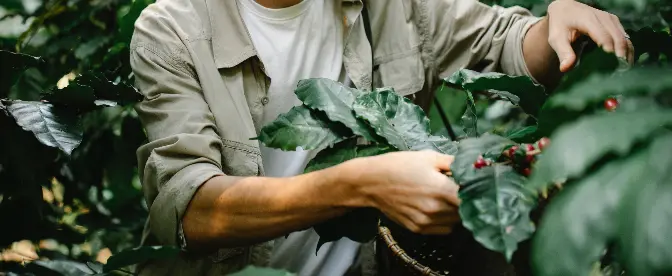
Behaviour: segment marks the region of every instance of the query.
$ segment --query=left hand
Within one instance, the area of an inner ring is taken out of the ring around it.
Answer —
[[[573,0],[557,0],[549,5],[548,9],[549,31],[548,42],[558,56],[560,63],[560,71],[566,72],[572,68],[576,62],[577,58],[572,47],[572,43],[576,41],[581,35],[587,35],[605,51],[615,53],[618,57],[626,59],[632,64],[634,59],[634,48],[618,18],[614,15],[607,12],[596,9],[584,4]]]

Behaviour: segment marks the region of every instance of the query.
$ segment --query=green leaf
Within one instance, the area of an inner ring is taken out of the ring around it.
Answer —
[[[88,72],[77,77],[74,81],[78,84],[87,86],[92,88],[97,98],[96,105],[111,105],[109,103],[121,105],[131,105],[141,101],[143,97],[136,88],[123,82],[115,82],[108,80],[105,75],[91,71]]]
[[[507,138],[520,143],[531,142],[535,140],[535,134],[538,128],[535,124],[534,126],[526,126],[521,128],[515,129],[507,133],[506,136]]]
[[[444,79],[444,81],[461,87],[465,90],[470,92],[487,91],[498,96],[506,98],[513,103],[518,105],[527,113],[533,116],[536,116],[547,97],[543,86],[535,83],[530,77],[524,76],[512,76],[500,73],[493,72],[481,73],[466,69],[461,69],[448,78]],[[507,94],[507,92],[519,97],[519,102],[514,102],[516,99]]]
[[[357,97],[363,93],[357,89],[349,88],[338,82],[323,78],[321,79],[309,79],[299,81],[295,93],[304,104],[312,109],[323,111],[331,121],[342,123],[353,131],[354,134],[359,135],[370,141],[379,141],[382,139],[377,136],[372,128],[367,125],[365,121],[356,117],[352,108]]]
[[[43,94],[42,99],[56,105],[72,108],[80,112],[84,112],[92,110],[96,108],[95,101],[96,101],[96,97],[92,88],[88,86],[80,85],[76,83],[73,83],[61,89],[55,89]]]
[[[345,237],[358,242],[366,242],[372,239],[376,236],[377,232],[378,219],[381,213],[375,209],[363,208],[361,209],[356,209],[342,216],[328,220],[322,223],[315,225],[314,228],[320,237],[316,251],[325,243],[338,240]],[[394,151],[396,151],[392,146],[376,144],[372,145],[356,145],[356,139],[352,138],[336,144],[333,148],[325,149],[319,152],[308,164],[305,173],[319,170],[334,166],[355,158],[378,155]]]
[[[125,42],[127,45],[131,40],[134,28],[134,24],[137,19],[140,15],[143,10],[149,5],[155,2],[154,0],[133,0],[131,6],[127,9],[125,13],[122,13],[117,16],[117,23],[119,26],[119,34],[117,38],[118,42]]]
[[[591,51],[585,51],[580,57],[578,61],[578,65],[570,71],[564,75],[562,80],[556,89],[555,88],[556,94],[563,93],[572,87],[572,86],[585,80],[592,75],[601,74],[606,74],[614,72],[617,68],[619,64],[618,59],[614,53],[608,53],[597,47]]]
[[[70,114],[55,108],[53,105],[39,102],[30,102],[14,101],[7,106],[7,110],[15,119],[17,124],[27,131],[31,131],[41,143],[50,147],[58,148],[68,155],[79,145],[82,140],[83,132],[77,118]]]
[[[0,60],[2,60],[2,65],[0,65],[0,98],[6,97],[10,89],[21,75],[26,68],[36,66],[43,62],[41,58],[23,54],[0,50]]]
[[[248,266],[243,269],[237,272],[227,275],[232,276],[291,276],[296,275],[286,271],[277,269],[260,267],[252,266]]]
[[[473,164],[481,155],[485,158],[491,157],[493,160],[500,156],[504,149],[515,144],[516,143],[503,137],[492,134],[486,134],[477,138],[470,138],[462,140],[458,143],[458,149],[454,161],[451,165],[451,170],[456,181],[460,185],[462,185],[473,178],[474,170]]]
[[[258,138],[265,146],[279,149],[287,151],[293,151],[300,147],[305,150],[319,149],[328,147],[347,138],[352,136],[352,132],[346,127],[340,123],[330,121],[324,113],[320,111],[312,110],[305,106],[295,106],[288,112],[280,115],[276,120],[262,128]]]
[[[119,105],[128,105],[136,103],[142,100],[142,96],[134,87],[121,82],[115,83],[108,80],[104,75],[92,72],[89,72],[79,76],[67,86],[61,89],[53,89],[43,94],[42,98],[51,103],[68,107],[73,108],[80,113],[85,113],[100,107],[111,107]]]
[[[443,152],[452,148],[445,138],[439,137],[430,137],[429,121],[420,107],[414,104],[406,98],[400,96],[391,90],[379,90],[361,95],[357,98],[353,108],[358,117],[364,119],[373,127],[377,134],[385,138],[389,144],[400,150],[410,150],[431,149],[436,151]]]
[[[619,214],[622,218],[620,228],[620,236],[619,243],[628,273],[632,275],[670,275],[672,271],[672,249],[669,245],[669,238],[672,231],[672,163],[672,135],[665,135],[652,142],[649,159],[641,162],[638,178],[635,172],[630,177],[631,181],[622,204]]]
[[[459,210],[463,225],[473,233],[475,239],[485,247],[491,250],[503,253],[509,262],[519,243],[525,240],[531,236],[535,229],[529,215],[537,201],[536,194],[524,186],[525,178],[519,174],[511,167],[498,164],[479,169],[473,169],[474,173],[467,182],[463,182],[459,192],[461,202]]]
[[[569,185],[553,198],[545,212],[533,242],[532,261],[537,275],[549,276],[580,275],[588,275],[594,263],[600,260],[604,252],[617,235],[619,222],[624,217],[619,209],[628,193],[628,186],[641,187],[640,182],[649,172],[648,167],[651,162],[657,162],[660,154],[665,152],[652,146],[629,157],[609,162],[594,173]]]
[[[593,75],[585,81],[575,85],[568,91],[557,95],[549,99],[549,108],[561,108],[578,111],[583,110],[590,106],[602,103],[606,98],[618,95],[636,96],[641,95],[653,96],[662,93],[669,93],[672,89],[672,78],[662,77],[672,75],[672,68],[664,67],[638,67],[619,74],[611,76],[607,75]]]
[[[634,144],[650,136],[663,126],[672,124],[672,111],[644,111],[601,114],[583,118],[573,123],[563,126],[551,138],[551,145],[545,150],[543,155],[538,161],[530,178],[529,185],[535,188],[543,188],[555,182],[579,176],[595,162],[608,153],[614,153],[621,156],[627,154]]]
[[[466,91],[467,99],[466,104],[467,108],[466,108],[465,112],[461,118],[463,129],[467,137],[478,137],[478,116],[476,111],[476,107],[473,95],[470,91]]]
[[[466,95],[463,91],[449,87],[443,84],[441,86],[435,94],[436,99],[440,104],[447,118],[452,125],[456,124],[464,113],[466,109]],[[445,126],[441,118],[437,105],[431,105],[430,110],[428,115],[430,122],[431,133],[435,134],[445,130]]]
[[[79,276],[92,275],[98,273],[85,265],[87,264],[66,260],[37,260],[30,263],[26,269],[30,272],[38,273],[35,275],[52,275],[75,276]],[[45,268],[50,271],[44,271]]]
[[[171,246],[145,246],[141,247],[125,250],[111,256],[103,267],[103,272],[108,272],[128,266],[144,262],[150,260],[155,260],[176,258],[180,252],[178,248]]]
[[[74,54],[75,57],[80,60],[85,60],[98,51],[110,41],[112,37],[108,36],[100,35],[102,36],[97,36],[81,44],[75,49]]]
[[[357,242],[363,243],[368,242],[375,238],[378,232],[378,220],[381,214],[377,209],[371,208],[360,208],[351,211],[342,216],[328,220],[318,224],[313,227],[319,237],[316,249],[316,254],[323,244],[330,242],[339,240],[344,237]]]
[[[372,156],[395,151],[396,149],[388,145],[379,144],[367,145],[357,145],[355,137],[340,142],[336,144],[331,148],[327,148],[319,152],[307,165],[303,173],[307,173],[331,167],[352,159],[361,157]]]

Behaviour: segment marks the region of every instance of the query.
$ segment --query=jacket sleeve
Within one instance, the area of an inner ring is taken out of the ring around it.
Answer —
[[[223,174],[221,167],[221,152],[222,144],[213,116],[203,96],[192,66],[190,56],[178,39],[172,39],[170,33],[161,31],[165,26],[149,20],[138,21],[131,45],[131,64],[136,80],[136,85],[144,97],[143,101],[137,104],[135,108],[146,130],[149,142],[137,150],[140,175],[147,204],[149,208],[149,231],[163,245],[181,245],[178,236],[180,222],[191,199],[200,185],[212,177]]]
[[[531,77],[523,57],[522,44],[527,30],[541,18],[534,17],[528,10],[518,7],[505,8],[497,6],[492,7],[474,0],[429,0],[429,6],[427,10],[429,25],[429,35],[433,43],[433,50],[439,77],[445,78],[461,68],[467,68],[479,71],[496,71],[512,75],[527,75]]]

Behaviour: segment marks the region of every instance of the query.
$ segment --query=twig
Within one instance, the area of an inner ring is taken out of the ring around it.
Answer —
[[[441,105],[437,97],[435,95],[434,97],[434,102],[441,118],[446,129],[452,141],[456,141],[457,137]],[[442,92],[444,87],[446,86],[443,83],[439,92],[440,93]]]

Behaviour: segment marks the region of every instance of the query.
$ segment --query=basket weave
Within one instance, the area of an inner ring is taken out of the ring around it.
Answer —
[[[397,243],[393,237],[388,227],[379,224],[378,229],[379,234],[387,246],[391,251],[394,257],[398,258],[400,260],[417,275],[430,276],[442,276],[430,268],[426,266],[421,264],[416,260],[409,256]]]

